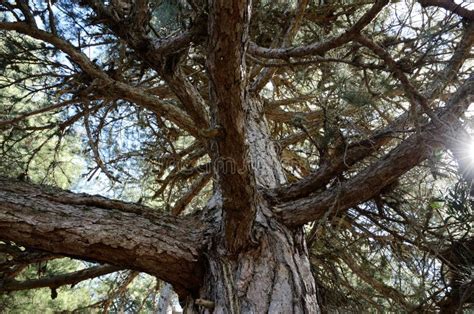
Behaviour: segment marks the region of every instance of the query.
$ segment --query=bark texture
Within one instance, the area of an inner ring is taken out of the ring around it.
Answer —
[[[121,202],[116,202],[96,196],[80,195],[55,189],[42,188],[26,183],[0,178],[0,221],[1,239],[13,241],[22,245],[58,254],[103,262],[156,275],[173,284],[178,291],[195,289],[199,287],[202,270],[198,262],[199,253],[204,243],[202,238],[204,225],[197,220],[186,223],[173,217],[158,215],[149,208]]]
[[[311,272],[306,245],[302,228],[290,229],[279,222],[262,196],[256,192],[252,205],[255,209],[255,219],[250,230],[251,242],[236,255],[230,254],[218,233],[212,238],[206,258],[207,264],[205,277],[199,296],[200,300],[212,300],[214,313],[318,313],[315,282]],[[285,182],[284,173],[273,143],[269,138],[267,125],[263,116],[263,107],[257,98],[248,99],[245,119],[246,141],[249,148],[246,163],[250,165],[256,179],[256,183],[259,188],[274,188]],[[218,201],[210,203],[210,207],[214,206],[217,213],[211,225],[219,226],[222,219],[220,212],[227,210],[221,199],[221,195],[217,194]],[[198,305],[194,310],[207,311],[211,309]]]
[[[316,300],[316,289],[314,279],[311,273],[306,246],[302,230],[291,230],[276,221],[270,212],[260,207],[258,218],[253,231],[254,245],[241,253],[236,257],[227,255],[217,240],[209,251],[207,271],[204,280],[203,288],[200,292],[200,298],[214,301],[214,313],[318,313],[318,306]],[[197,308],[202,311],[207,309]]]
[[[210,81],[210,98],[215,126],[225,130],[222,138],[217,139],[213,144],[213,153],[215,173],[222,196],[224,210],[224,225],[226,244],[230,251],[236,252],[244,248],[249,241],[256,208],[252,205],[255,194],[255,184],[251,165],[246,157],[248,150],[248,144],[246,140],[245,112],[247,108],[245,89],[246,84],[245,55],[248,37],[248,25],[250,16],[251,2],[239,0],[226,1],[222,0],[215,0],[209,2],[209,18],[208,23],[209,39],[207,65]]]
[[[246,89],[247,77],[245,59],[247,44],[249,16],[251,7],[250,1],[240,0],[230,1],[216,0],[210,2],[209,27],[209,51],[207,63],[210,79],[210,97],[215,123],[226,131],[222,137],[215,140],[214,161],[218,187],[215,197],[216,202],[209,205],[218,213],[214,224],[218,226],[223,222],[223,238],[219,232],[212,237],[210,249],[207,254],[207,266],[204,282],[199,296],[200,300],[212,300],[214,313],[300,313],[317,311],[315,282],[311,275],[307,251],[301,229],[291,230],[278,222],[258,189],[276,187],[285,182],[284,174],[273,143],[270,139],[261,101]],[[202,305],[198,310],[206,310]]]

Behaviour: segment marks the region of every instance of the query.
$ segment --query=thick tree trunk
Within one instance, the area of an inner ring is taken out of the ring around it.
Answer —
[[[200,298],[214,301],[214,313],[316,313],[318,308],[316,300],[316,292],[314,280],[311,274],[307,251],[302,232],[294,232],[277,223],[270,217],[266,217],[260,221],[255,229],[256,236],[255,245],[236,257],[226,256],[223,249],[218,244],[209,251],[207,272],[202,287]]]
[[[206,255],[206,269],[199,296],[202,302],[196,302],[193,310],[201,312],[212,312],[211,308],[203,306],[212,301],[214,313],[318,313],[315,282],[311,272],[307,250],[302,228],[289,229],[278,221],[263,197],[258,193],[253,198],[252,205],[255,209],[255,217],[251,230],[251,240],[247,247],[235,254],[227,248],[224,232],[217,232],[211,240]],[[250,165],[257,188],[274,188],[285,182],[283,170],[274,146],[268,134],[267,124],[262,114],[263,110],[261,102],[256,98],[248,98],[246,102],[245,128],[245,139],[248,149],[246,164]],[[220,200],[220,195],[216,195],[210,206],[219,213],[225,212],[225,203]],[[210,224],[221,225],[223,218],[218,214]]]
[[[261,189],[276,188],[285,181],[284,174],[273,144],[269,137],[263,109],[257,95],[249,91],[246,63],[249,23],[252,5],[252,0],[210,0],[209,4],[208,27],[209,36],[208,43],[207,67],[210,84],[211,126],[222,128],[223,134],[212,141],[210,146],[214,172],[215,194],[207,209],[218,213],[210,224],[216,226],[216,231],[211,237],[205,256],[206,264],[204,278],[194,310],[207,312],[212,302],[214,313],[288,313],[317,312],[315,281],[311,274],[307,251],[301,227],[291,230],[279,223],[261,194]]]
[[[214,167],[215,194],[203,213],[181,217],[159,215],[152,208],[57,190],[0,178],[0,239],[55,254],[102,262],[114,265],[94,268],[47,281],[39,280],[25,284],[11,281],[7,285],[3,282],[0,290],[17,290],[22,287],[52,286],[91,276],[125,268],[147,272],[169,282],[182,297],[187,299],[190,311],[224,313],[318,313],[315,282],[312,276],[302,225],[333,213],[340,212],[374,197],[385,187],[432,154],[433,150],[452,138],[459,118],[473,100],[474,76],[470,77],[431,122],[423,126],[389,153],[347,180],[320,193],[315,193],[348,168],[365,158],[389,141],[394,124],[371,138],[347,147],[343,154],[324,164],[312,175],[290,186],[280,187],[285,182],[284,173],[270,137],[257,92],[278,68],[262,71],[252,83],[246,63],[248,52],[258,57],[286,59],[321,54],[354,40],[364,45],[381,58],[401,82],[414,107],[429,103],[457,73],[470,52],[473,39],[471,25],[441,77],[424,96],[417,92],[386,51],[359,34],[389,1],[379,0],[351,27],[336,37],[298,47],[287,47],[309,1],[298,1],[298,12],[286,35],[281,48],[265,48],[249,43],[249,29],[253,0],[208,0],[205,12],[209,33],[205,38],[206,60],[209,91],[209,98],[201,97],[201,91],[179,67],[180,56],[188,49],[190,41],[203,42],[203,24],[197,21],[189,31],[170,39],[152,40],[143,29],[129,26],[140,25],[147,8],[146,1],[136,1],[138,11],[126,20],[113,14],[113,7],[94,0],[84,0],[97,14],[95,20],[104,22],[146,65],[157,71],[180,102],[180,106],[172,105],[146,90],[129,84],[109,74],[68,41],[43,28],[36,28],[34,19],[30,19],[24,6],[20,8],[26,21],[0,22],[0,29],[16,31],[49,44],[60,50],[91,79],[94,97],[109,99],[117,97],[137,104],[176,124],[206,146]],[[440,306],[447,311],[455,311],[460,305],[461,292],[469,290],[453,283],[451,292]],[[207,177],[203,176],[174,208],[173,213],[178,215],[197,190],[206,184]],[[457,269],[472,264],[445,256]],[[164,289],[162,295],[163,309],[167,307],[170,289]],[[274,199],[270,205],[262,195],[262,190]],[[465,11],[457,10],[459,15],[472,20]],[[424,5],[430,5],[429,1],[420,1]],[[107,92],[94,91],[100,88]]]

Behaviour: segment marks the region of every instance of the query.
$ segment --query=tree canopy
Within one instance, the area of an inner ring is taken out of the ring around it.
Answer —
[[[290,264],[286,252],[296,260],[286,276],[313,276],[315,284],[289,285],[309,305],[313,293],[320,311],[358,311],[455,312],[474,305],[474,187],[474,145],[471,107],[474,93],[474,7],[468,3],[445,0],[320,0],[262,1],[186,0],[7,0],[0,3],[0,290],[0,306],[21,311],[32,295],[45,293],[25,290],[49,287],[51,299],[66,295],[60,302],[41,305],[56,310],[157,311],[160,282],[169,282],[185,304],[192,296],[194,309],[224,311],[220,302],[230,296],[202,287],[218,280],[221,269],[216,260],[231,260],[236,282],[244,282],[246,294],[260,291],[245,276],[245,265],[267,275],[253,256],[273,254],[275,265]],[[231,311],[256,312],[262,308],[243,297]],[[273,289],[275,295],[290,288],[278,279],[278,269]],[[272,249],[279,236],[261,236],[277,230],[288,243]],[[287,309],[276,301],[284,297],[269,298],[267,309]],[[293,312],[311,309],[311,305],[293,306]]]

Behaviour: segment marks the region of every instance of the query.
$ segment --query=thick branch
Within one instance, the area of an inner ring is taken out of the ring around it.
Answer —
[[[134,23],[130,23],[124,20],[120,20],[111,13],[109,9],[96,0],[88,0],[84,1],[96,12],[98,18],[106,24],[114,33],[128,44],[131,48],[135,50],[142,60],[160,74],[181,102],[185,110],[199,128],[208,128],[207,114],[205,110],[205,103],[198,91],[191,83],[181,72],[177,64],[182,55],[190,45],[192,41],[196,42],[200,42],[203,38],[205,27],[204,21],[198,19],[191,30],[170,38],[157,41],[152,40],[143,30],[132,27]]]
[[[213,156],[216,167],[214,171],[222,191],[224,214],[224,226],[226,242],[230,250],[235,252],[243,248],[250,239],[250,234],[255,214],[255,210],[252,200],[255,193],[255,186],[247,156],[248,148],[245,131],[246,105],[245,85],[246,87],[245,54],[248,38],[248,29],[250,2],[246,0],[212,0],[209,5],[209,14],[208,23],[209,39],[207,65],[210,81],[210,100],[214,108],[215,119],[225,132],[223,138],[217,139]]]
[[[19,244],[57,254],[98,261],[118,266],[147,272],[175,285],[179,289],[192,289],[199,285],[201,271],[198,261],[200,249],[204,243],[202,236],[205,226],[195,220],[159,215],[152,209],[146,207],[89,195],[74,193],[51,188],[37,186],[27,183],[0,178],[0,240],[13,241]]]
[[[353,178],[332,189],[317,195],[282,204],[278,208],[283,220],[290,225],[299,225],[322,218],[325,214],[336,213],[368,200],[375,196],[386,186],[392,183],[399,177],[428,157],[436,149],[441,147],[446,137],[455,137],[457,129],[453,126],[471,103],[474,95],[474,75],[472,75],[455,94],[448,103],[444,112],[439,115],[440,125],[435,121],[428,124],[421,133],[410,136],[388,154],[377,162],[370,166]]]
[[[325,186],[332,178],[346,170],[351,166],[369,156],[385,145],[390,142],[397,129],[406,121],[409,115],[405,114],[400,117],[390,125],[375,133],[372,137],[357,143],[355,143],[346,148],[342,154],[325,163],[315,172],[301,180],[295,183],[277,188],[272,191],[268,192],[269,196],[277,201],[287,201],[297,199],[308,195]],[[474,23],[470,23],[466,28],[463,36],[447,66],[436,75],[436,79],[429,86],[423,94],[423,97],[431,101],[438,97],[442,92],[448,83],[455,79],[458,72],[469,54],[474,41]]]
[[[258,46],[254,43],[249,44],[249,52],[253,55],[268,58],[276,58],[285,59],[291,57],[301,57],[309,55],[321,54],[350,42],[360,31],[374,19],[377,15],[389,2],[388,0],[377,0],[373,6],[351,27],[345,32],[339,36],[323,42],[318,42],[305,46],[286,48],[266,48]]]
[[[322,188],[333,178],[353,165],[376,151],[384,145],[391,141],[395,132],[395,125],[385,128],[370,138],[350,145],[344,149],[343,154],[336,156],[323,164],[318,170],[301,180],[287,186],[280,187],[266,193],[272,200],[277,202],[286,201],[297,199],[302,196],[305,196]]]

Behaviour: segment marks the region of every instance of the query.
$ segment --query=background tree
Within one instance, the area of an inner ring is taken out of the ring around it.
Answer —
[[[0,290],[12,291],[49,286],[53,298],[59,288],[103,275],[117,281],[104,298],[90,302],[107,310],[139,311],[157,290],[154,281],[143,293],[143,302],[134,304],[125,292],[137,279],[139,270],[170,283],[190,310],[225,312],[306,312],[356,309],[454,312],[472,304],[472,211],[471,202],[472,164],[469,109],[474,89],[472,72],[473,8],[448,1],[287,1],[124,1],[2,1],[1,5],[2,130],[2,170],[11,177],[0,179],[0,235],[2,256]],[[86,269],[59,269],[35,279],[28,275],[30,266],[65,256],[88,261]],[[93,185],[110,187],[104,197],[68,192],[53,186],[94,191]],[[116,277],[107,275],[127,268]]]

